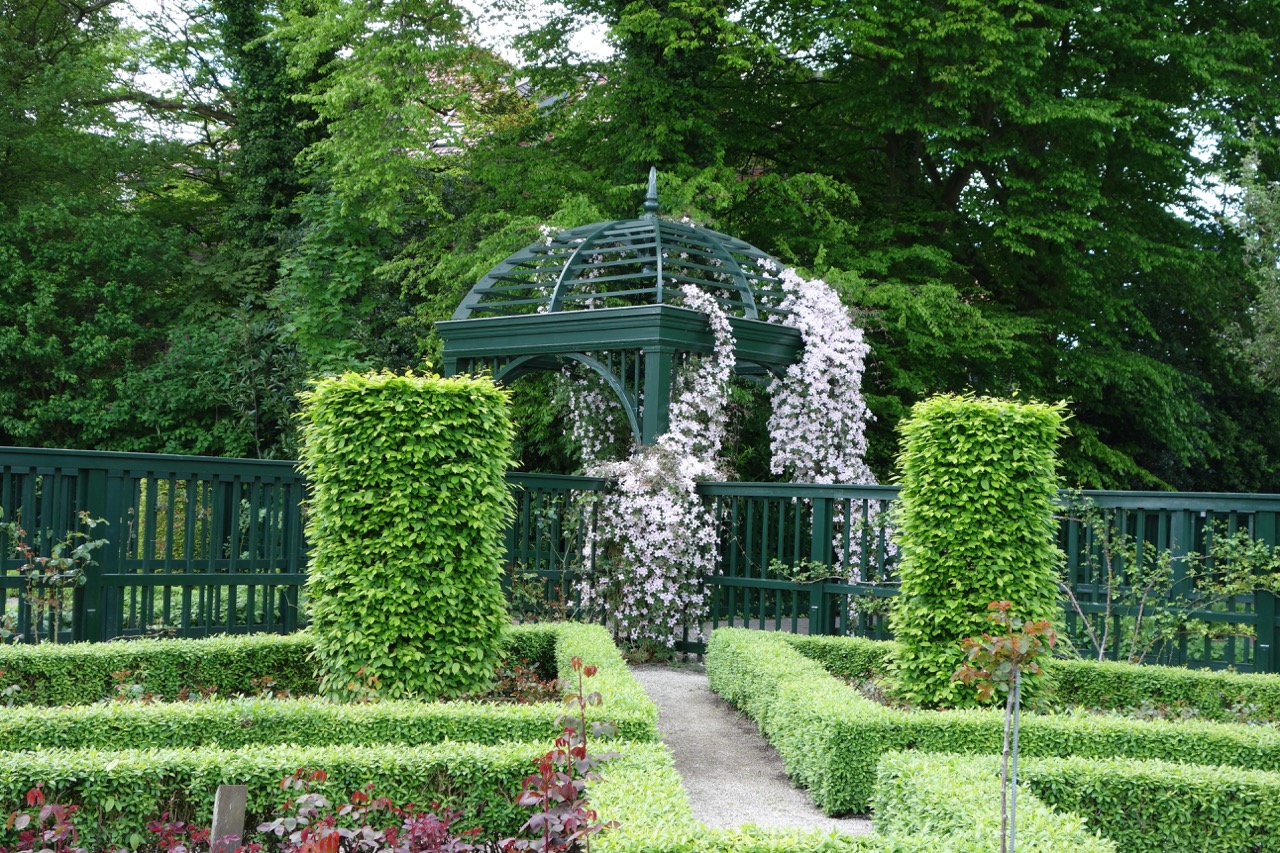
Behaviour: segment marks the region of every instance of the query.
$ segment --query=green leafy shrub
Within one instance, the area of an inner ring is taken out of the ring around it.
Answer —
[[[1115,843],[1120,853],[1247,853],[1280,849],[1280,774],[1227,767],[1207,767],[1150,760],[1078,758],[1028,760],[1022,767],[1022,777],[1037,797],[1061,810],[1074,812]]]
[[[777,749],[791,778],[809,791],[815,803],[829,814],[864,811],[870,803],[877,761],[888,751],[903,750],[999,755],[1003,736],[1003,713],[994,710],[974,709],[933,712],[896,710],[870,701],[830,675],[816,662],[801,655],[785,638],[769,632],[724,628],[713,632],[706,656],[708,677],[713,689],[756,721],[762,732]],[[1202,765],[1223,765],[1274,772],[1280,771],[1280,732],[1270,727],[1201,722],[1138,721],[1120,717],[1077,713],[1023,717],[1019,749],[1025,757],[1124,757],[1163,760]]]
[[[208,822],[217,786],[223,782],[248,786],[246,827],[255,827],[272,816],[281,799],[280,780],[302,768],[323,769],[329,778],[315,789],[334,801],[345,801],[349,793],[372,783],[380,794],[398,802],[433,803],[464,813],[463,829],[476,825],[478,815],[486,830],[504,836],[515,834],[527,813],[512,802],[513,794],[546,748],[546,743],[517,743],[494,745],[452,743],[417,747],[398,745],[303,747],[284,745],[227,750],[213,748],[166,750],[48,750],[0,754],[0,803],[19,804],[27,791],[41,781],[50,802],[82,806],[77,818],[82,844],[90,850],[109,850],[117,845],[136,850],[149,822],[168,812],[170,821]],[[13,842],[0,831],[0,847]]]
[[[898,652],[898,645],[892,641],[881,641],[858,637],[814,636],[789,635],[786,639],[805,656],[818,662],[834,676],[849,679],[864,679],[883,677],[889,670],[892,659]]]
[[[891,613],[891,625],[902,652],[895,662],[895,693],[922,707],[962,707],[976,704],[975,696],[950,679],[962,662],[961,639],[983,633],[989,601],[1006,600],[1028,621],[1060,620],[1057,578],[1062,556],[1054,544],[1057,528],[1053,513],[1057,491],[1056,444],[1065,431],[1062,404],[1025,403],[973,397],[941,396],[917,404],[902,425],[900,510],[895,524],[901,555],[901,590]],[[1030,678],[1024,688],[1030,694],[1036,683]]]
[[[62,708],[11,708],[0,719],[0,750],[44,748],[168,748],[216,745],[227,748],[284,743],[312,746],[340,744],[435,743],[451,740],[485,743],[508,741],[551,741],[561,732],[557,720],[565,710],[559,701],[524,705],[465,702],[443,703],[388,701],[366,704],[339,704],[316,698],[223,700],[169,704],[112,703]],[[573,674],[572,661],[576,657],[597,667],[592,681],[622,739],[657,741],[657,710],[625,663],[605,628],[595,625],[552,623],[514,627],[504,634],[506,654],[555,662],[557,677],[566,685]],[[169,643],[207,644],[201,641],[165,641]]]
[[[454,740],[481,743],[551,740],[560,732],[556,722],[564,708],[559,701],[530,704],[462,702],[424,703],[412,700],[392,700],[373,703],[337,703],[315,698],[294,699],[245,699],[163,704],[113,703],[63,708],[13,708],[0,717],[0,750],[43,748],[168,748],[216,745],[226,748],[287,743],[309,746],[344,744],[428,744]],[[609,714],[625,738],[649,739],[654,731],[651,715]]]
[[[1048,708],[1064,710],[1075,707],[1122,712],[1168,709],[1169,713],[1220,722],[1280,722],[1280,675],[1061,658],[1053,658],[1040,661],[1045,677],[1041,700]],[[845,679],[873,679],[886,676],[899,647],[895,642],[853,637],[811,637],[787,635],[787,640],[805,656],[820,663],[833,676]]]
[[[311,495],[307,534],[312,550],[307,588],[323,693],[334,698],[354,698],[369,684],[386,698],[450,696],[483,688],[492,676],[507,615],[500,582],[504,532],[513,503],[504,476],[509,467],[512,432],[505,393],[488,380],[459,377],[446,379],[384,373],[368,375],[349,374],[321,381],[302,397],[302,459]]]
[[[289,635],[262,634],[191,639],[150,639],[103,643],[0,645],[0,690],[15,685],[18,689],[9,697],[15,705],[72,705],[93,703],[113,696],[113,673],[127,671],[158,698],[175,700],[183,689],[212,688],[221,696],[256,694],[264,675],[273,678],[273,689],[300,696],[316,693],[317,675],[313,654],[314,640],[307,631]]]
[[[874,804],[877,831],[888,835],[920,833],[925,830],[944,837],[941,849],[985,853],[997,850],[1001,829],[1001,815],[998,807],[1000,782],[997,764],[993,759],[947,754],[892,753],[885,755],[878,764]],[[1025,790],[1020,792],[1017,849],[1023,853],[1115,853],[1116,845],[1089,831],[1080,816],[1057,812]]]
[[[592,787],[592,799],[602,818],[616,820],[619,826],[592,840],[591,849],[596,853],[990,853],[991,847],[962,850],[945,846],[943,837],[927,832],[891,837],[875,834],[854,836],[838,832],[757,827],[725,828],[708,827],[695,820],[679,774],[675,769],[671,753],[660,744],[630,746],[622,750],[622,758],[606,764],[603,779]]]
[[[1168,708],[1171,712],[1192,714],[1202,719],[1226,722],[1247,720],[1280,721],[1280,674],[1253,674],[1103,661],[1055,659],[1045,662],[1048,700],[1055,706],[1078,706],[1093,709],[1124,711],[1147,708]]]

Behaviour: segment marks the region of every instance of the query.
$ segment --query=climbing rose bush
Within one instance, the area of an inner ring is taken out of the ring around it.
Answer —
[[[619,641],[633,645],[650,642],[672,647],[691,619],[705,610],[705,590],[702,577],[716,570],[718,539],[713,516],[696,492],[697,481],[725,476],[719,456],[725,433],[724,416],[729,381],[735,360],[732,334],[726,314],[713,298],[689,284],[682,289],[684,305],[707,315],[716,343],[712,355],[689,360],[675,382],[669,414],[669,428],[652,447],[637,447],[625,461],[595,461],[587,465],[587,472],[615,482],[610,492],[586,498],[596,503],[596,525],[589,531],[584,554],[588,565],[595,564],[597,573],[584,578],[580,590],[583,606],[610,618]],[[579,411],[571,415],[571,422],[590,422],[598,413]],[[589,396],[570,398],[578,405],[595,401]],[[584,454],[600,445],[583,446]]]

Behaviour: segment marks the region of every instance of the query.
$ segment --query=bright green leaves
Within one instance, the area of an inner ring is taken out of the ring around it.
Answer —
[[[487,380],[390,374],[347,374],[320,382],[303,396],[303,462],[312,492],[307,532],[312,548],[308,594],[324,693],[341,698],[457,695],[486,685],[498,657],[507,608],[500,586],[502,538],[511,508],[505,481],[512,439],[506,394]]]
[[[970,397],[940,396],[916,405],[902,425],[902,490],[896,537],[902,552],[900,597],[892,615],[894,633],[903,646],[896,667],[897,686],[903,697],[926,707],[971,705],[973,695],[949,680],[964,658],[961,640],[985,632],[988,603],[1008,600],[1028,621],[1051,620],[1059,615],[1057,571],[1061,556],[1055,545],[1056,443],[1065,432],[1062,404],[1025,403]]]

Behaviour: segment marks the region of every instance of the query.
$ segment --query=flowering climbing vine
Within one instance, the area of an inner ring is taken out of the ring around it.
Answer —
[[[706,315],[715,341],[712,354],[686,359],[673,384],[668,428],[652,446],[633,447],[625,459],[616,458],[628,432],[620,407],[600,377],[575,381],[567,387],[570,435],[579,449],[585,472],[611,481],[611,490],[586,497],[594,504],[595,524],[588,529],[583,557],[594,570],[584,573],[579,592],[585,610],[606,616],[620,642],[633,645],[649,642],[670,646],[704,609],[706,590],[702,577],[716,572],[719,538],[714,518],[696,490],[698,481],[728,477],[720,452],[726,437],[726,404],[735,362],[734,340],[728,317],[716,298],[692,285],[683,286],[681,304]],[[859,484],[875,482],[865,460],[868,411],[859,389],[869,347],[836,294],[821,280],[806,280],[789,268],[778,275],[783,291],[783,322],[799,330],[804,346],[802,359],[769,384],[774,406],[770,424],[773,471],[796,481]]]
[[[785,297],[779,306],[788,312],[779,321],[800,331],[803,343],[803,357],[787,369],[784,377],[771,380],[772,412],[768,422],[771,445],[771,472],[785,475],[794,482],[872,484],[876,481],[865,461],[867,445],[865,428],[871,417],[860,389],[865,360],[870,349],[836,293],[822,279],[806,280],[788,268],[779,275]]]
[[[581,582],[580,593],[584,608],[607,615],[620,642],[633,645],[649,642],[671,647],[693,614],[702,613],[706,599],[702,577],[716,571],[718,538],[713,517],[695,490],[697,481],[724,476],[720,452],[725,432],[724,409],[735,359],[732,334],[726,314],[715,299],[689,284],[682,289],[684,306],[707,315],[714,335],[714,351],[708,356],[690,359],[678,376],[672,390],[668,430],[651,446],[639,446],[623,461],[584,460],[588,474],[608,478],[615,484],[608,493],[588,498],[596,502],[596,524],[588,532],[584,555],[589,566],[594,561],[597,571]],[[596,414],[579,410],[570,414],[572,424],[589,423]],[[569,400],[579,406],[595,401],[581,394]],[[601,447],[597,443],[582,448],[589,453]]]
[[[784,296],[779,306],[786,312],[777,320],[800,331],[803,345],[802,357],[769,385],[772,407],[768,424],[771,444],[771,472],[787,476],[793,482],[864,485],[877,482],[865,461],[867,446],[866,425],[872,418],[861,391],[865,360],[871,349],[834,290],[821,279],[805,279],[789,268],[778,274]],[[832,522],[836,533],[832,544],[836,561],[844,566],[844,574],[852,580],[869,580],[861,576],[862,524],[878,527],[886,521],[871,507],[867,519],[845,517],[844,505],[837,505]]]

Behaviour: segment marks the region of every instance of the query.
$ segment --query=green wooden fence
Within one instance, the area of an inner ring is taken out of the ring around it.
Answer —
[[[107,539],[81,585],[66,591],[63,618],[35,626],[43,636],[92,641],[157,633],[179,635],[294,630],[302,621],[299,598],[305,575],[301,478],[292,462],[16,448],[0,448],[0,507],[33,538],[58,539],[77,526],[78,512],[109,522],[93,534]],[[698,487],[720,524],[720,571],[707,579],[710,605],[704,622],[687,633],[681,648],[697,652],[703,648],[699,635],[725,624],[794,632],[887,637],[886,604],[895,593],[896,555],[886,531],[897,488],[801,484],[705,483]],[[579,497],[606,489],[601,479],[515,473],[509,477],[517,502],[517,515],[507,534],[508,591],[529,614],[575,614],[586,532],[595,520]],[[1106,520],[1136,543],[1139,553],[1205,554],[1214,535],[1241,530],[1276,547],[1280,495],[1086,492]],[[1200,605],[1191,589],[1192,618],[1222,630],[1181,636],[1154,649],[1148,660],[1176,664],[1280,672],[1277,597],[1264,591]],[[1106,655],[1123,657],[1136,605],[1108,600],[1104,571],[1094,530],[1064,513],[1059,542],[1067,556],[1067,578],[1081,611],[1094,619],[1108,613],[1112,625]],[[0,530],[0,594],[17,630],[28,635],[34,626],[13,544]],[[1079,615],[1070,610],[1064,620],[1073,639],[1082,644]]]
[[[292,462],[0,447],[0,507],[27,532],[26,540],[47,546],[78,527],[79,513],[108,522],[93,533],[109,541],[94,553],[81,585],[66,589],[63,617],[56,625],[48,613],[38,629],[45,637],[55,632],[62,640],[98,640],[145,635],[203,636],[208,634],[295,630],[299,617],[299,588],[305,579],[305,553],[300,512],[303,483]],[[0,586],[7,614],[25,636],[31,632],[33,616],[24,593],[27,585],[12,543],[0,532]]]
[[[711,604],[704,623],[687,632],[679,648],[696,653],[705,648],[699,635],[724,625],[805,633],[889,637],[886,603],[896,592],[896,554],[887,537],[887,522],[897,487],[745,483],[703,483],[698,487],[718,519],[721,533],[719,573],[706,579]],[[1065,497],[1058,542],[1067,557],[1066,578],[1083,614],[1096,620],[1105,616],[1112,622],[1106,657],[1123,657],[1139,605],[1108,599],[1102,560],[1092,529],[1065,509],[1072,500],[1089,499],[1104,519],[1131,538],[1139,556],[1167,550],[1176,558],[1206,553],[1214,530],[1231,533],[1241,529],[1275,548],[1280,495],[1093,491]],[[1155,646],[1145,660],[1169,664],[1268,672],[1280,672],[1280,632],[1275,595],[1262,591],[1211,602],[1199,598],[1196,589],[1177,589],[1185,597],[1186,618],[1222,628],[1218,633],[1186,633]],[[604,482],[586,478],[530,478],[528,506],[540,508],[541,521],[531,526],[524,515],[512,536],[511,559],[521,568],[554,586],[560,601],[572,597],[584,520],[574,515],[574,495],[604,489]],[[1068,635],[1084,655],[1093,655],[1078,614],[1070,607],[1064,618]],[[557,523],[551,517],[562,506],[569,515]],[[1125,566],[1114,567],[1123,581]],[[511,476],[517,486],[523,475]]]

